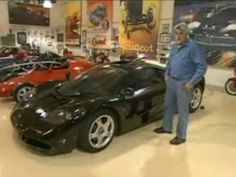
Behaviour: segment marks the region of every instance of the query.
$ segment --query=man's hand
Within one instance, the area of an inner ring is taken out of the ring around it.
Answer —
[[[185,84],[185,89],[190,92],[191,91],[192,91],[194,86],[192,85],[194,84],[188,83]]]

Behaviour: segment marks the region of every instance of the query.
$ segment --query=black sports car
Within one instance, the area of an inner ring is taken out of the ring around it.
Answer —
[[[140,60],[135,62],[117,62],[104,65],[98,65],[73,80],[58,84],[43,92],[35,95],[29,102],[17,104],[14,109],[11,116],[12,123],[25,143],[47,154],[54,154],[68,152],[77,147],[89,152],[97,152],[102,150],[107,147],[115,135],[118,135],[136,128],[161,117],[163,110],[162,105],[163,105],[165,89],[164,76],[164,69],[154,65],[145,63]],[[196,110],[200,105],[205,83],[203,79],[196,87],[194,92],[195,96],[190,107],[192,112]]]

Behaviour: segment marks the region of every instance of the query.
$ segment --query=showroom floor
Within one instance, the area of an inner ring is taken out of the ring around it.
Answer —
[[[205,110],[200,110],[192,116],[189,127],[188,143],[178,146],[171,146],[168,142],[175,135],[159,135],[152,133],[152,129],[157,126],[155,123],[126,134],[115,139],[111,145],[105,150],[97,154],[92,154],[76,151],[68,154],[48,157],[37,154],[26,148],[17,137],[10,124],[9,117],[12,107],[14,103],[8,100],[0,100],[0,107],[1,110],[0,117],[0,177],[191,177],[197,177],[201,176],[210,177],[236,177],[236,109],[236,97],[226,95],[224,92],[207,88],[204,96],[203,105],[205,106]]]

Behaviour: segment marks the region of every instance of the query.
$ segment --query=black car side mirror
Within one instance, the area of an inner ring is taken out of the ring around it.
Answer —
[[[121,90],[120,94],[123,96],[133,96],[134,94],[134,89],[129,87],[130,88],[125,88]]]

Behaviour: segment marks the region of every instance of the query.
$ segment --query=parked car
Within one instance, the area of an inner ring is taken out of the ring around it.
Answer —
[[[30,63],[23,63],[17,64],[15,63],[9,66],[7,66],[0,68],[0,83],[3,82],[4,82],[10,79],[11,78],[17,77],[31,70],[35,67],[36,63],[37,62],[32,62]]]
[[[66,80],[66,75],[69,71],[71,78],[74,78],[80,74],[94,65],[94,64],[82,59],[82,60],[71,61],[63,62],[64,63],[53,61],[44,61],[18,65],[18,66],[10,71],[8,70],[2,71],[6,73],[1,75],[0,85],[0,97],[8,97],[13,96],[16,102],[26,101],[32,89],[36,86],[42,84],[47,81],[52,80]],[[1,69],[0,73],[1,74]]]
[[[49,89],[45,86],[45,90],[40,93],[35,95],[30,101],[16,105],[11,115],[11,120],[14,127],[17,131],[24,142],[31,147],[47,154],[55,154],[69,152],[75,148],[79,148],[92,153],[101,151],[109,145],[115,135],[119,135],[146,124],[161,117],[163,112],[163,105],[165,89],[164,74],[164,69],[155,65],[146,63],[141,61],[131,62],[122,61],[124,62],[116,62],[102,65],[98,65],[80,75],[76,79],[53,86]],[[195,86],[197,95],[190,106],[192,113],[200,106],[205,84],[204,79]]]

